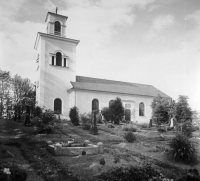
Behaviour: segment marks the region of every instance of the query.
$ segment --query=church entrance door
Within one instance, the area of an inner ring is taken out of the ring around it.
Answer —
[[[128,123],[131,119],[131,113],[130,109],[125,109],[125,119]]]

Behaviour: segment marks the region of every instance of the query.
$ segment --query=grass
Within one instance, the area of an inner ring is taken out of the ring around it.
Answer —
[[[61,181],[65,181],[66,179],[70,181],[79,181],[79,179],[75,177],[72,173],[68,168],[63,166],[60,162],[56,161],[52,156],[48,154],[45,148],[46,148],[46,144],[47,143],[43,142],[32,141],[28,139],[21,139],[17,140],[12,140],[4,142],[3,144],[9,146],[14,146],[18,147],[25,159],[29,161],[39,176],[42,176],[45,181],[49,180],[53,181],[57,181],[57,180]]]

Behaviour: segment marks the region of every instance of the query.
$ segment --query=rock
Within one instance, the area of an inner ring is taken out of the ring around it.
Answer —
[[[50,141],[47,141],[48,146],[49,145],[54,143],[53,142],[49,140]]]
[[[86,146],[91,143],[89,140],[85,140],[84,143]]]
[[[56,142],[55,147],[62,147],[62,144],[58,143],[57,144]]]
[[[196,132],[192,132],[192,137],[200,137],[200,135],[199,131],[194,131]]]

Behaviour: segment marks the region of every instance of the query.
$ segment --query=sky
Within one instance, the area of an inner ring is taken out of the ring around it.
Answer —
[[[194,110],[200,110],[200,0],[5,0],[0,0],[0,69],[6,71],[10,71],[13,77],[16,73],[24,78],[29,78],[33,83],[36,79],[36,67],[37,52],[34,47],[37,32],[42,32],[46,33],[46,25],[45,20],[47,12],[55,12],[56,7],[58,7],[58,14],[68,16],[66,31],[66,37],[72,39],[81,40],[76,49],[77,69],[77,75],[114,80],[137,83],[152,85],[176,100],[177,100],[179,95],[185,95],[189,97],[189,105]]]

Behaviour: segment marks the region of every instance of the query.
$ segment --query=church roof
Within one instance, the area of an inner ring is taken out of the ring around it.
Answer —
[[[95,91],[106,92],[116,93],[127,94],[144,96],[148,96],[155,97],[159,95],[162,97],[168,97],[169,99],[169,96],[154,87],[155,86],[142,84],[117,81],[102,79],[79,76],[76,76],[76,82],[71,82],[71,83],[73,87],[72,89],[83,90]]]

